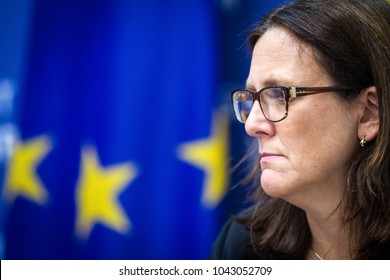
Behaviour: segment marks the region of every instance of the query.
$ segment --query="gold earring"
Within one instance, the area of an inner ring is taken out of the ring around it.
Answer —
[[[366,133],[364,132],[362,139],[360,141],[360,145],[363,149],[364,147],[367,142],[365,138],[366,137]]]

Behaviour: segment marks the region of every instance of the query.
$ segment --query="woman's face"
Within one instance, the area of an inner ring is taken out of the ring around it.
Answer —
[[[282,198],[302,208],[312,206],[313,203],[335,205],[340,201],[345,185],[346,173],[353,154],[359,150],[359,141],[357,133],[359,118],[359,113],[353,102],[346,102],[331,92],[327,92],[297,98],[290,100],[288,117],[281,122],[273,123],[266,120],[256,100],[245,126],[247,133],[258,139],[261,168],[262,168],[261,185],[268,195]],[[310,48],[299,42],[281,28],[271,28],[259,39],[254,48],[249,75],[247,82],[247,88],[257,91],[268,85],[307,87],[336,86],[344,86],[334,84],[327,73],[318,65]]]

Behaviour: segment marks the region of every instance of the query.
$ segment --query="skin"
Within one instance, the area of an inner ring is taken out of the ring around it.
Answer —
[[[273,123],[266,120],[261,111],[259,104],[255,102],[245,126],[247,133],[258,140],[260,160],[262,170],[261,186],[269,196],[281,198],[302,209],[306,212],[313,239],[312,247],[320,254],[325,255],[329,258],[340,259],[350,258],[348,246],[348,231],[340,222],[340,214],[336,210],[341,200],[345,187],[345,176],[353,155],[359,152],[359,142],[365,132],[367,141],[374,139],[377,132],[374,123],[378,126],[377,115],[377,101],[375,87],[365,89],[354,101],[344,101],[334,93],[330,92],[311,95],[290,100],[288,117],[281,122]],[[317,62],[311,49],[296,39],[282,28],[272,27],[258,41],[254,47],[249,75],[247,81],[247,88],[258,91],[268,85],[316,87],[337,85]],[[307,252],[307,259],[314,259],[312,252]]]

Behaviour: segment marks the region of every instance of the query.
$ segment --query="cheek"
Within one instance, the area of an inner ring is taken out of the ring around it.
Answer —
[[[308,104],[299,108],[294,108],[296,114],[292,114],[292,117],[284,128],[284,131],[280,133],[280,142],[286,149],[291,160],[296,163],[302,168],[315,170],[324,168],[324,166],[330,167],[335,166],[339,167],[346,164],[355,151],[356,129],[353,124],[355,123],[352,116],[346,114],[346,109],[336,101],[331,102],[322,102],[321,106],[318,103]]]
[[[321,150],[325,149],[324,145],[326,141],[323,136],[323,132],[321,128],[317,125],[310,119],[305,118],[294,124],[288,124],[282,132],[280,129],[280,135],[279,139],[282,146],[285,147],[287,155],[289,159],[297,158],[301,158],[305,160],[309,160],[313,158],[313,156],[316,157]]]

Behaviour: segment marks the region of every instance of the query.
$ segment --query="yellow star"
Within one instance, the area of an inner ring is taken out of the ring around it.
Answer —
[[[80,177],[76,189],[77,220],[76,223],[76,234],[83,239],[87,239],[91,232],[94,226],[98,223],[102,224],[121,233],[126,233],[130,228],[130,222],[125,213],[118,200],[119,195],[129,184],[136,176],[137,172],[135,166],[129,163],[124,163],[119,165],[108,167],[101,166],[98,157],[94,148],[90,147],[86,147],[82,149],[82,159]]]
[[[202,202],[205,207],[214,207],[219,203],[226,191],[228,183],[228,121],[226,111],[220,110],[214,114],[211,134],[209,138],[194,141],[180,145],[179,150],[179,157],[184,161],[201,169],[205,172],[204,187],[202,197]]]
[[[48,200],[48,192],[44,187],[37,174],[37,167],[51,149],[52,144],[49,138],[45,136],[41,136],[27,141],[21,141],[16,145],[15,150],[7,166],[6,182],[5,186],[4,195],[7,201],[11,202],[18,196],[24,197],[31,200],[36,203],[42,205]]]

